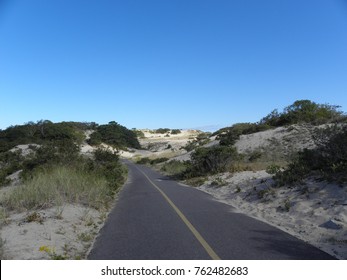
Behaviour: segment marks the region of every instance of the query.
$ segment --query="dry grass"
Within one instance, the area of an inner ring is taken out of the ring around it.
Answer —
[[[98,209],[103,208],[110,199],[110,190],[107,185],[107,181],[102,178],[74,168],[57,166],[48,170],[44,170],[38,173],[29,181],[15,189],[8,195],[4,197],[1,201],[2,206],[7,209],[19,211],[26,210],[43,208],[63,205],[66,203],[77,203]]]

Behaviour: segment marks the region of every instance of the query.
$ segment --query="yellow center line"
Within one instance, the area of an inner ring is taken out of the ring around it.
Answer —
[[[211,259],[216,260],[220,260],[220,258],[215,252],[212,248],[197,230],[190,222],[186,217],[172,201],[152,180],[141,170],[136,166],[136,167],[147,179],[160,193],[174,210],[186,225],[200,243],[211,258]]]

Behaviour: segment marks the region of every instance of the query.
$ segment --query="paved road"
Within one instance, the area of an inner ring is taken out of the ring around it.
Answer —
[[[235,213],[232,207],[216,201],[209,195],[193,188],[184,186],[146,167],[126,162],[129,168],[129,178],[128,182],[119,194],[119,200],[111,213],[94,246],[89,255],[88,259],[117,260],[187,260],[192,259],[263,260],[281,259],[285,260],[322,259],[334,259],[331,256],[297,239],[286,233],[264,223],[239,213]]]

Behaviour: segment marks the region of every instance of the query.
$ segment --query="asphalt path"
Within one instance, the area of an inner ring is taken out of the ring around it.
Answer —
[[[209,195],[194,188],[183,185],[149,168],[126,161],[129,169],[129,178],[119,195],[115,208],[111,212],[87,259],[102,260],[205,260],[211,259],[244,260],[324,260],[335,259],[326,253],[280,230],[258,220],[236,212],[231,206],[216,201]]]

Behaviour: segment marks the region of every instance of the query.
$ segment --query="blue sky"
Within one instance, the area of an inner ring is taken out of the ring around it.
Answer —
[[[92,121],[104,123],[114,120],[130,128],[156,128],[160,127],[185,128],[228,125],[238,122],[256,122],[275,108],[281,109],[299,99],[308,99],[321,103],[341,105],[343,111],[347,111],[347,1],[341,0],[124,0],[0,0],[0,128],[42,119],[57,121]]]

